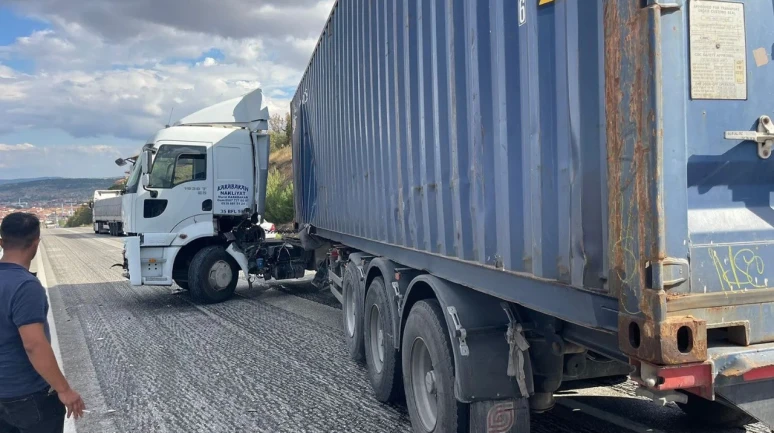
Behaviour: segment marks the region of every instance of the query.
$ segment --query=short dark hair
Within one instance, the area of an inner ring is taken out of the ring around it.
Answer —
[[[0,237],[3,241],[3,248],[8,250],[15,249],[25,249],[30,247],[36,239],[40,238],[40,222],[36,215],[29,213],[19,212],[15,212],[6,216],[0,224]]]

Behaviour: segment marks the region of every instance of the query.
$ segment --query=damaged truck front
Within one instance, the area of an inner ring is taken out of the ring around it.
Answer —
[[[774,247],[774,211],[771,206],[774,97],[774,12],[769,1],[639,0],[424,2],[339,0],[335,5],[292,104],[296,219],[327,256],[317,278],[326,270],[334,294],[342,301],[346,344],[353,359],[365,359],[376,397],[385,402],[405,394],[415,432],[529,431],[528,411],[550,410],[558,387],[578,379],[628,375],[641,385],[637,392],[660,403],[675,401],[696,420],[729,426],[758,421],[774,426]]]

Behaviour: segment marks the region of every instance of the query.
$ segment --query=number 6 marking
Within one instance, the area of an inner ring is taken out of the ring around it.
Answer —
[[[519,26],[521,26],[525,24],[527,20],[527,9],[526,0],[519,0]]]

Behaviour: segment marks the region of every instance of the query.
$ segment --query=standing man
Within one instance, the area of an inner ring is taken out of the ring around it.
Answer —
[[[30,265],[37,252],[40,236],[40,222],[35,215],[18,212],[7,215],[0,225],[0,246],[4,250],[0,263],[0,433],[62,433],[65,415],[77,418],[82,416],[85,406],[79,394],[71,388],[60,369],[51,346],[47,316],[49,307],[46,292],[38,279],[29,272]]]

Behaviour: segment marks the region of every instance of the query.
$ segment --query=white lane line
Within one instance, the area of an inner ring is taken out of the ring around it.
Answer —
[[[664,431],[641,424],[633,421],[573,400],[568,397],[558,398],[556,403],[574,411],[581,411],[592,417],[599,419],[633,432],[640,433],[665,433]]]
[[[55,354],[58,363],[62,371],[66,375],[62,359],[56,327],[53,314],[53,310],[50,299],[48,282],[46,278],[45,267],[43,263],[42,254],[43,247],[39,247],[38,253],[36,257],[37,267],[37,277],[46,290],[49,306],[47,319],[49,324],[51,340],[51,344]],[[66,418],[65,421],[63,433],[76,433],[76,429],[73,417],[69,418]]]

